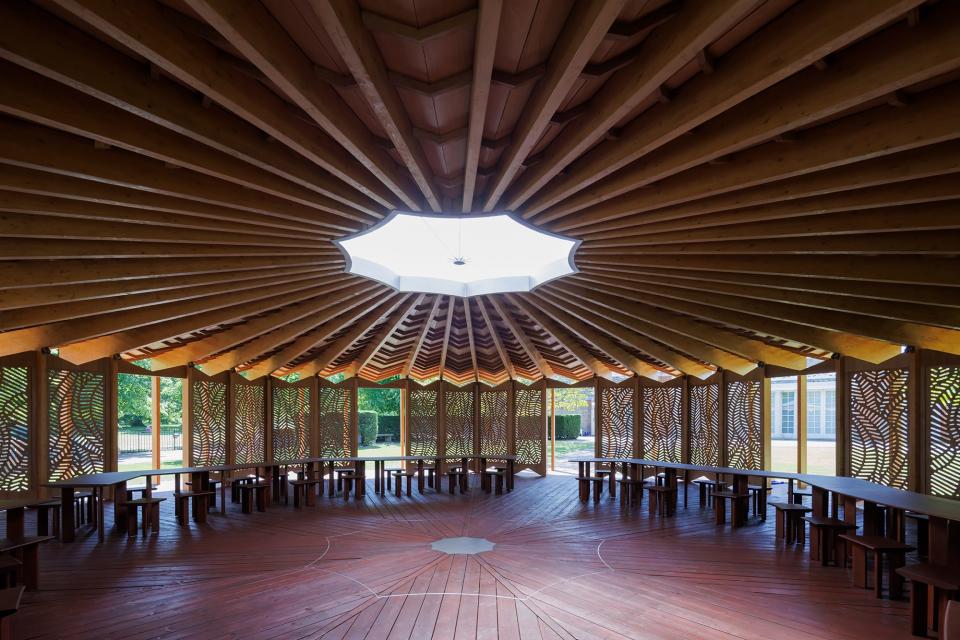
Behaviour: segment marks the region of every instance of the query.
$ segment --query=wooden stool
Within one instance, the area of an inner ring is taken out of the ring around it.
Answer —
[[[207,506],[208,510],[216,507],[216,494],[221,482],[220,480],[214,480],[212,479],[208,481],[208,488],[213,494],[208,501]],[[192,483],[188,481],[183,485],[192,488]],[[143,490],[141,487],[139,490]]]
[[[362,500],[364,496],[364,492],[365,474],[353,472],[348,474],[346,473],[342,475],[344,491],[344,499],[348,501],[351,490],[353,491],[355,500]]]
[[[676,495],[677,489],[662,485],[646,485],[646,488],[649,493],[649,512],[651,515],[656,514],[662,517],[670,516],[674,515]]]
[[[748,494],[749,492],[754,516],[760,515],[761,521],[766,521],[766,516],[767,494],[772,491],[772,487],[767,487],[760,485],[748,485]]]
[[[947,603],[944,616],[941,633],[941,640],[960,640],[960,601],[951,601]]]
[[[138,510],[142,508],[143,512],[142,525],[143,533],[146,534],[151,528],[154,533],[159,533],[160,523],[160,503],[166,500],[163,498],[140,498],[131,500],[125,502],[128,531],[128,536],[133,537],[137,535],[138,525],[137,526]]]
[[[929,522],[929,516],[925,514],[921,514],[908,511],[904,513],[906,517],[914,521],[916,526],[916,542],[917,552],[920,557],[926,558],[928,554]]]
[[[822,566],[826,566],[832,560],[837,566],[844,567],[846,563],[846,542],[840,535],[848,531],[856,530],[857,526],[834,518],[813,516],[806,516],[801,519],[810,524],[811,536],[810,556],[812,560],[820,560]]]
[[[257,511],[265,513],[268,500],[268,491],[270,487],[269,483],[257,482],[252,483],[246,483],[239,485],[239,489],[241,498],[241,509],[243,513],[252,513],[253,505],[255,501]]]
[[[91,523],[96,523],[96,514],[95,497],[93,493],[89,492],[77,492],[74,496],[75,524],[78,526]]]
[[[467,493],[468,489],[468,472],[460,470],[447,472],[448,482],[448,489],[450,494],[455,494],[455,487],[459,487],[461,494]]]
[[[23,585],[0,590],[0,640],[9,640],[13,637],[10,628],[10,616],[14,615],[19,609],[20,602],[24,589]]]
[[[337,488],[338,493],[339,492],[343,491],[344,483],[344,476],[356,473],[356,469],[352,467],[339,467],[335,468]]]
[[[294,508],[299,509],[305,506],[313,506],[316,502],[315,497],[321,481],[317,478],[311,478],[305,477],[289,482],[293,488]]]
[[[883,583],[883,557],[887,557],[888,590],[890,599],[901,599],[902,593],[903,579],[895,570],[905,565],[905,554],[916,548],[881,536],[860,536],[853,534],[840,534],[841,538],[851,545],[853,580],[855,585],[864,588],[869,588],[867,582],[867,552],[873,552],[873,559],[874,589],[876,597],[882,597]]]
[[[912,582],[910,591],[911,629],[914,636],[926,637],[929,630],[939,631],[942,627],[948,602],[957,598],[960,593],[960,577],[956,576],[956,571],[946,567],[921,563],[896,569],[896,573]]]
[[[60,534],[61,510],[61,503],[60,499],[52,499],[28,505],[37,510],[37,536],[43,536],[50,535],[51,528],[50,517],[52,513],[52,535],[59,538]]]
[[[403,479],[406,478],[406,494],[408,497],[412,496],[412,479],[416,474],[414,471],[401,469],[394,472],[395,481],[395,495],[400,498],[402,494],[402,489]]]
[[[799,543],[802,547],[805,542],[805,528],[802,517],[813,510],[812,508],[800,504],[781,502],[768,503],[775,508],[776,526],[776,540],[784,539],[786,544]]]
[[[596,476],[577,476],[578,484],[579,498],[581,502],[586,502],[590,499],[591,487],[592,487],[594,498],[594,502],[599,502],[605,480],[604,478]],[[488,471],[483,471],[482,484],[484,491],[489,492],[489,478],[487,477]]]
[[[404,470],[400,467],[384,467],[383,471],[385,475],[386,485],[386,489],[388,492],[392,490],[392,478],[396,472]]]
[[[482,471],[482,485],[485,492],[490,494],[492,485],[494,487],[496,495],[502,495],[504,486],[505,472],[498,470],[488,470],[490,469]],[[602,483],[602,479],[596,478]]]
[[[803,498],[808,497],[812,498],[812,492],[804,490],[794,490],[792,494],[793,496],[793,502],[796,504],[803,504]]]
[[[641,479],[634,479],[627,477],[622,477],[616,481],[620,488],[620,505],[623,507],[630,507],[642,504],[643,490],[644,481]]]
[[[18,579],[18,575],[22,569],[22,564],[16,557],[9,555],[2,555],[0,558],[0,588],[6,589],[16,586]]]
[[[182,491],[180,492],[174,492],[175,508],[175,514],[178,521],[182,526],[187,524],[192,498],[193,504],[192,514],[196,522],[201,523],[206,522],[206,514],[210,497],[216,494],[212,491]]]
[[[726,501],[730,499],[731,507],[731,526],[736,527],[743,526],[746,522],[748,513],[750,493],[737,493],[733,491],[713,491],[712,495],[714,499],[715,519],[717,525],[723,525],[726,521]]]
[[[705,479],[703,480],[695,480],[691,482],[699,486],[699,499],[700,507],[704,508],[712,506],[713,500],[712,492],[726,490],[728,486],[728,483]]]

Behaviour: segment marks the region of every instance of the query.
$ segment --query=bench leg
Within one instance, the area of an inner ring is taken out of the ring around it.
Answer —
[[[895,571],[905,565],[905,553],[901,552],[889,552],[887,560],[888,598],[895,600],[902,599],[903,589],[903,578]]]
[[[137,518],[137,506],[130,505],[127,510],[127,532],[129,537],[136,537],[138,529]]]
[[[412,497],[412,482],[413,476],[407,476],[406,479],[406,493],[407,497]]]
[[[927,618],[928,596],[928,585],[916,582],[912,582],[910,591],[911,631],[914,636],[927,637]]]
[[[867,564],[866,549],[859,545],[854,545],[852,551],[852,568],[854,585],[863,588],[868,588],[867,579]]]
[[[783,511],[777,508],[775,518],[775,537],[778,541],[786,538],[786,542],[790,542],[789,538],[786,534],[785,515]]]

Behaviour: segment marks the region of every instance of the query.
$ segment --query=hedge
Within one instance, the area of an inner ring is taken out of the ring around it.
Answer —
[[[360,411],[358,414],[358,423],[360,439],[360,443],[364,445],[375,443],[378,432],[378,414],[373,411]]]
[[[388,434],[393,436],[394,440],[399,441],[400,435],[400,415],[385,415],[381,414],[379,417],[379,434]]]
[[[555,415],[555,436],[557,440],[569,440],[578,438],[581,434],[581,416],[576,414],[571,415]]]

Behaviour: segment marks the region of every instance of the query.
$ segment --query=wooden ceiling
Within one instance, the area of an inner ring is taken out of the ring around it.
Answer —
[[[960,3],[907,0],[720,0],[708,2],[653,0],[178,0],[4,0],[0,16],[0,355],[54,346],[74,363],[119,354],[128,359],[152,358],[153,369],[196,362],[209,374],[236,368],[250,377],[290,373],[497,383],[510,379],[709,375],[718,368],[744,373],[763,363],[796,371],[836,353],[881,362],[907,345],[960,353],[960,82]],[[580,272],[526,293],[459,298],[396,291],[344,271],[344,261],[331,240],[367,228],[395,209],[443,212],[509,211],[537,226],[583,240],[575,258]]]

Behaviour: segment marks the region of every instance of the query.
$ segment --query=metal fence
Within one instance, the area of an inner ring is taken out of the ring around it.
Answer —
[[[152,451],[153,433],[148,430],[139,430],[119,429],[118,451],[122,453],[143,453]],[[160,426],[160,451],[182,450],[182,428],[179,424],[171,426]]]

